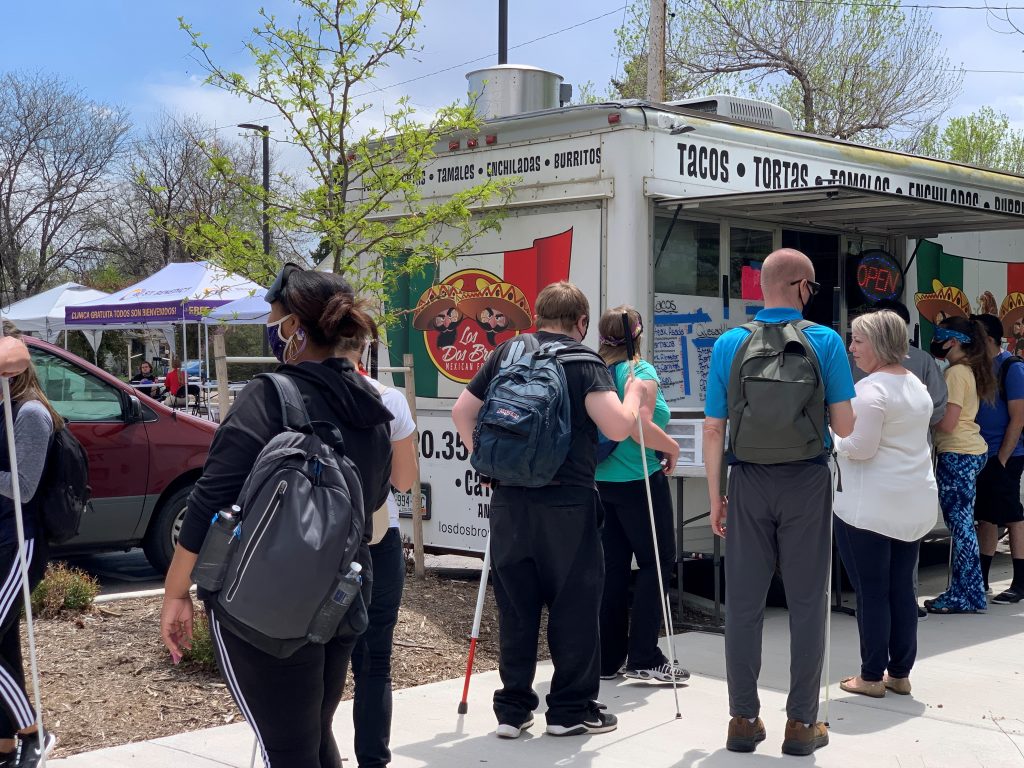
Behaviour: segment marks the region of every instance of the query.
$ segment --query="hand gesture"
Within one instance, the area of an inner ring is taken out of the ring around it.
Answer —
[[[678,443],[674,443],[672,450],[662,452],[664,456],[664,468],[663,470],[666,475],[670,475],[678,461],[680,450]]]
[[[714,534],[724,539],[726,535],[726,523],[728,499],[723,496],[718,496],[711,500],[711,509],[710,513],[711,525]]]
[[[160,627],[162,640],[170,652],[174,664],[180,663],[184,649],[191,649],[192,645],[194,609],[191,596],[180,598],[169,597],[165,595],[161,612],[161,618]]]

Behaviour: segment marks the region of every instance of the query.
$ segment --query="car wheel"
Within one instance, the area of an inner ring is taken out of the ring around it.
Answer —
[[[154,568],[161,573],[166,573],[171,562],[185,515],[187,500],[194,486],[190,485],[180,489],[168,497],[159,507],[151,521],[143,543],[143,548],[147,559]]]

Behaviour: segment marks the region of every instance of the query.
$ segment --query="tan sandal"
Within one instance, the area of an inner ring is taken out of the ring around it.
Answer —
[[[858,676],[854,676],[843,679],[840,683],[840,688],[846,692],[863,695],[874,698],[883,698],[885,695],[886,687],[882,681],[865,681]]]
[[[909,677],[905,678],[894,678],[886,674],[883,679],[883,683],[886,689],[890,690],[897,694],[904,695],[909,695],[912,689]]]

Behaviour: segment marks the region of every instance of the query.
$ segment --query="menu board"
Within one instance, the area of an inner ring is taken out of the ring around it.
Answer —
[[[665,400],[673,410],[690,409],[702,411],[706,395],[706,382],[710,364],[712,347],[726,327],[721,301],[714,297],[699,297],[657,293],[655,297],[653,348],[653,364],[658,371]]]

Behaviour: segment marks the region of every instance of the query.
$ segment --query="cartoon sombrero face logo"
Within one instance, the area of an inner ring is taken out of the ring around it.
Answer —
[[[486,270],[468,269],[455,273],[422,294],[414,310],[412,324],[415,329],[423,331],[428,353],[440,373],[454,381],[466,384],[484,363],[496,346],[533,325],[530,304],[523,291]]]
[[[1000,306],[998,316],[1003,326],[1004,336],[1010,340],[1024,338],[1024,293],[1018,292],[1012,292],[1005,297]]]
[[[968,317],[971,313],[971,306],[969,300],[962,290],[954,286],[945,286],[937,279],[932,280],[932,292],[926,293],[920,292],[915,294],[915,304],[922,318],[937,324],[947,317],[956,316]]]

